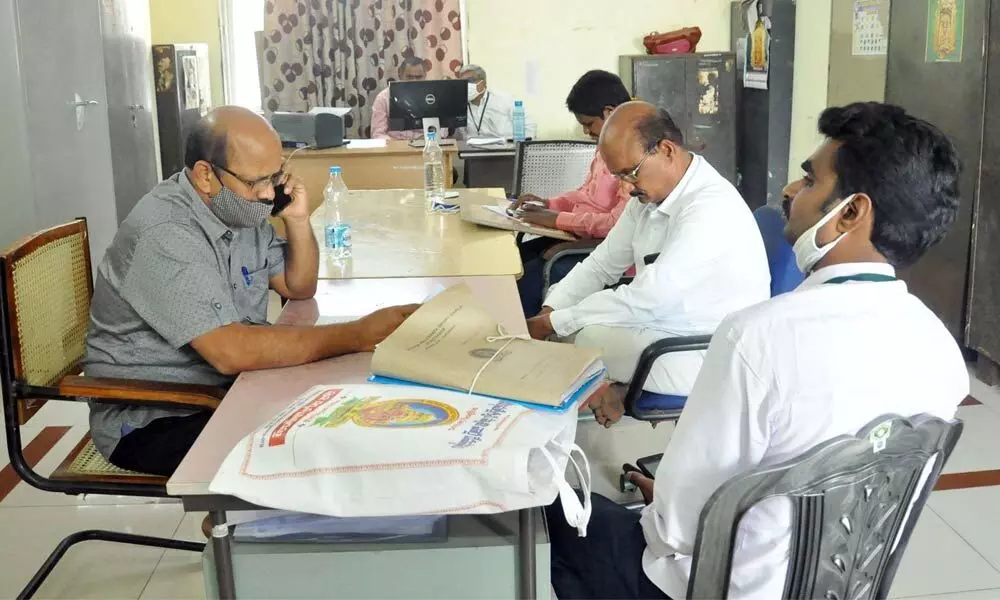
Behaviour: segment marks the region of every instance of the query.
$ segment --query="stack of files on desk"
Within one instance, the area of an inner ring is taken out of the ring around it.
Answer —
[[[510,339],[464,283],[445,290],[423,305],[376,349],[372,362],[373,382],[417,384],[465,392],[514,402],[543,410],[564,411],[581,403],[595,393],[605,384],[606,372],[597,350],[577,347],[573,345],[527,339]]]
[[[272,514],[264,518],[239,524],[235,527],[234,538],[237,542],[301,543],[372,543],[441,541],[447,539],[447,518],[440,515],[400,516],[386,517],[360,517],[346,518],[314,515],[285,511],[267,511]]]

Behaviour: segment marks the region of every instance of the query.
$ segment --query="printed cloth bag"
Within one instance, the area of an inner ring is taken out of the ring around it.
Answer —
[[[590,515],[590,470],[585,456],[574,442],[577,420],[576,409],[561,413],[534,410],[517,404],[433,388],[412,386],[346,385],[314,387],[275,417],[243,439],[227,456],[209,488],[214,493],[231,495],[260,506],[314,514],[348,517],[442,514],[498,513],[551,504],[559,495],[568,523],[584,535]],[[571,465],[582,488],[583,503],[565,479],[566,468]]]

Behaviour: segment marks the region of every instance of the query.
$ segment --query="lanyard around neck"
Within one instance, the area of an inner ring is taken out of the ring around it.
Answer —
[[[475,124],[477,133],[481,133],[481,127],[485,117],[487,105],[490,97],[490,93],[491,92],[487,91],[483,100],[482,107],[482,111],[478,123],[472,122]],[[468,102],[471,113],[472,104]]]
[[[871,273],[860,273],[858,274],[845,276],[835,277],[823,282],[825,284],[840,284],[853,281],[868,282],[890,282],[897,281],[896,277],[883,274]]]

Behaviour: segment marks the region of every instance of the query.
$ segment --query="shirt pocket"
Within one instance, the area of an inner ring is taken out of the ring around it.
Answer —
[[[244,285],[238,287],[235,300],[245,324],[267,324],[267,317],[269,282],[269,269],[266,263],[263,267],[246,273]]]

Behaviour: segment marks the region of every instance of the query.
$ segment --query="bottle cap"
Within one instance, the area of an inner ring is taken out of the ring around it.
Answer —
[[[521,100],[516,100],[515,99],[514,104],[517,107],[519,107],[523,106],[523,101]]]
[[[427,134],[427,139],[430,141],[435,141],[436,139],[436,131],[428,131]]]
[[[340,175],[342,172],[341,166],[331,166],[329,169],[329,174],[332,175]]]

